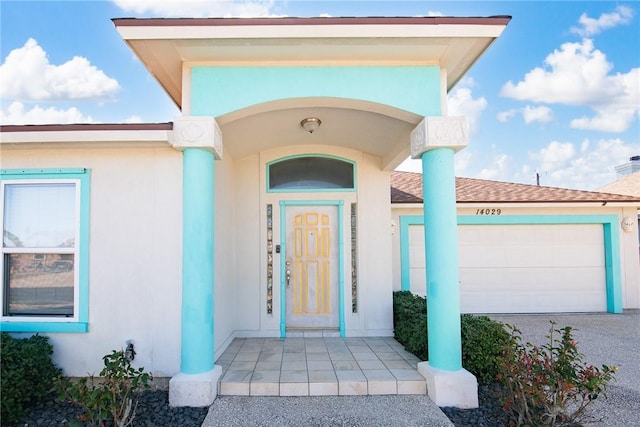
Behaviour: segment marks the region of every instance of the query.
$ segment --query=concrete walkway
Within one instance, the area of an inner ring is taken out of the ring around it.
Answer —
[[[397,341],[390,337],[372,338],[337,338],[330,337],[288,338],[257,338],[235,339],[216,362],[224,370],[218,389],[218,395],[255,396],[306,396],[426,394],[426,380],[417,371],[418,358],[405,350]]]

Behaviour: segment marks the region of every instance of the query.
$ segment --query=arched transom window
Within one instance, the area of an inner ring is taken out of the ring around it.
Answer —
[[[278,160],[268,164],[268,191],[275,191],[335,190],[355,190],[355,168],[352,162],[332,157],[314,156],[301,156]]]

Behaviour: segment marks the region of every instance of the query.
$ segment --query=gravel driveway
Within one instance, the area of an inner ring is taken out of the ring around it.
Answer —
[[[578,350],[585,355],[585,362],[598,367],[604,364],[618,366],[615,379],[607,388],[608,399],[600,397],[592,405],[590,413],[594,418],[593,426],[640,426],[640,310],[630,310],[620,314],[514,315],[500,316],[491,316],[491,318],[517,327],[522,333],[523,341],[539,345],[545,343],[545,336],[549,334],[550,320],[556,322],[556,329],[568,326],[573,327],[573,336],[577,343]]]

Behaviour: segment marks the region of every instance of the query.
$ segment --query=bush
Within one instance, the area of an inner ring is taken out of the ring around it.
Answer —
[[[495,382],[502,356],[503,348],[510,335],[505,331],[502,323],[494,321],[485,316],[474,316],[466,314],[461,316],[462,362],[463,367],[475,375],[480,383]],[[427,319],[427,310],[426,299],[407,291],[398,291],[393,293],[394,321],[394,336],[397,341],[404,345],[405,349],[414,354],[422,360],[428,360]]]
[[[54,365],[51,359],[53,347],[48,341],[48,337],[36,335],[23,339],[12,338],[7,332],[2,332],[1,337],[0,353],[1,411],[1,416],[3,424],[17,423],[31,406],[46,399],[53,390],[54,379],[58,378],[61,374],[61,370]]]
[[[393,293],[394,333],[394,337],[399,343],[403,344],[406,350],[414,354],[422,360],[427,360],[428,356],[427,329],[427,312],[426,299],[414,294],[409,291],[399,291]]]
[[[113,350],[111,354],[107,354],[103,358],[105,367],[101,371],[99,380],[93,376],[82,378],[75,382],[66,379],[58,381],[58,387],[62,399],[81,406],[85,410],[80,420],[89,424],[102,426],[110,419],[114,426],[130,426],[135,416],[137,405],[136,391],[141,387],[150,388],[149,382],[152,378],[151,374],[144,372],[144,368],[133,369],[130,361],[126,356],[124,351]]]
[[[465,314],[461,316],[462,358],[462,364],[464,368],[475,375],[479,383],[486,384],[496,381],[502,361],[504,348],[509,343],[509,333],[505,330],[504,325],[485,316],[476,316]]]
[[[504,387],[503,398],[503,408],[516,425],[540,426],[544,425],[555,426],[568,426],[579,425],[586,409],[600,394],[605,395],[606,386],[613,378],[616,368],[604,365],[599,369],[583,362],[584,356],[578,352],[576,343],[572,336],[572,328],[568,326],[561,329],[554,329],[556,323],[552,322],[548,337],[549,342],[539,348],[530,343],[522,344],[519,330],[511,326],[506,326],[511,330],[510,341],[511,345],[505,346],[505,354],[498,379]],[[554,334],[560,334],[559,340]]]

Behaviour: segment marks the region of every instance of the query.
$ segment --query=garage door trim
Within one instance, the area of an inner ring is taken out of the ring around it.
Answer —
[[[618,223],[618,215],[502,215],[488,216],[458,215],[457,220],[458,225],[510,225],[569,224],[599,224],[603,225],[606,286],[607,311],[611,313],[622,313],[622,291],[620,261],[620,249]],[[424,217],[415,215],[400,216],[401,290],[410,290],[409,239],[409,226],[414,225],[424,225]]]

